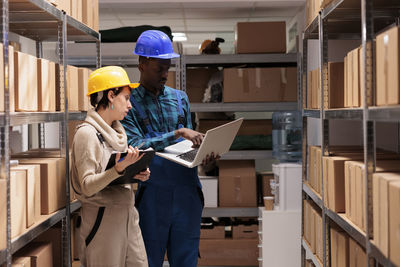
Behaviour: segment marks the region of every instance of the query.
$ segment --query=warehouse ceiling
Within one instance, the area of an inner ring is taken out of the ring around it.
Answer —
[[[182,1],[150,0],[100,0],[100,29],[107,29],[128,26],[146,25],[161,26],[167,26],[171,27],[173,33],[185,33],[187,40],[182,42],[185,54],[197,54],[199,46],[203,40],[218,37],[224,38],[226,42],[220,45],[223,53],[234,53],[234,32],[236,23],[240,21],[251,21],[284,20],[288,21],[295,16],[304,5],[305,0],[282,1],[278,0],[248,1],[231,0],[227,1],[221,0],[214,1],[210,0],[196,1],[192,0]]]

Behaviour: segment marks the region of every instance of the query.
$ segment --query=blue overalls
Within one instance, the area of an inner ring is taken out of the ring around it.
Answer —
[[[139,188],[136,196],[136,204],[140,217],[140,225],[147,252],[149,267],[161,267],[163,264],[166,247],[167,249],[167,256],[171,267],[195,267],[197,264],[201,217],[204,200],[200,184],[197,173],[197,168],[187,168],[161,157],[155,156],[150,166],[151,175],[149,180],[139,184]],[[131,102],[143,121],[146,127],[146,138],[150,138],[159,136],[163,133],[153,131],[153,129],[146,114],[138,104],[135,99],[131,95]],[[181,96],[178,90],[176,90],[179,111],[178,128],[182,128],[185,119],[181,101]]]

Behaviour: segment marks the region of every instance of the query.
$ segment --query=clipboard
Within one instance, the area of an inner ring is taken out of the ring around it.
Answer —
[[[140,180],[135,179],[134,176],[142,171],[146,170],[149,166],[156,152],[152,149],[146,149],[148,150],[140,151],[139,154],[140,155],[144,154],[144,156],[138,161],[128,166],[125,170],[125,172],[123,176],[121,176],[110,183],[109,185],[127,184],[136,183]],[[117,152],[111,154],[110,158],[106,167],[106,171],[107,170],[111,168],[115,165],[115,163]],[[122,152],[121,155],[121,159],[123,159],[127,154],[127,152]]]

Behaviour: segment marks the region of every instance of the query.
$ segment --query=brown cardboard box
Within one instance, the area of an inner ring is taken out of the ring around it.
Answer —
[[[31,267],[31,258],[29,257],[13,257],[12,262],[12,267]]]
[[[321,195],[322,190],[321,189],[322,183],[321,174],[321,170],[322,162],[321,164],[322,155],[322,151],[320,147],[316,147],[315,150],[315,154],[316,158],[315,160],[316,166],[315,164],[316,177],[316,191]]]
[[[279,101],[286,102],[297,101],[297,69],[293,67],[289,68],[249,68],[245,69],[239,68],[228,68],[224,69],[224,83],[223,96],[224,102],[275,102]]]
[[[6,185],[6,180],[4,179],[0,179],[0,250],[2,250],[6,248],[6,229],[7,211],[6,202],[7,204],[6,191]]]
[[[19,170],[10,170],[10,199],[11,221],[11,238],[14,238],[20,235],[26,228],[26,185],[26,172]]]
[[[306,260],[306,264],[305,267],[315,267],[315,266],[311,260]]]
[[[27,228],[34,224],[36,220],[39,220],[41,211],[40,204],[40,165],[19,165],[17,166],[12,166],[10,169],[13,171],[22,171],[25,173],[26,181],[26,226]]]
[[[307,74],[307,108],[311,109],[312,107],[312,78],[313,72],[311,71],[310,70]]]
[[[257,207],[256,181],[255,168],[255,162],[251,160],[242,160],[240,161],[236,160],[230,161],[219,161],[219,206],[224,207]]]
[[[312,71],[312,108],[314,109],[318,109],[320,108],[321,98],[320,76],[320,72],[319,68],[317,69]]]
[[[389,242],[389,258],[395,265],[400,266],[400,253],[399,255],[400,247],[400,215],[398,209],[400,202],[400,182],[394,182],[389,184]]]
[[[55,112],[56,110],[55,102],[56,92],[55,85],[56,87],[55,80],[55,63],[49,61],[45,59],[37,59],[37,63],[38,85],[38,111],[46,111]]]
[[[90,70],[86,68],[78,68],[78,109],[81,111],[88,111],[89,109],[90,103],[88,95],[87,97],[88,89],[88,81],[91,70]]]
[[[11,46],[9,46],[9,91],[9,104],[10,112],[14,112],[15,110],[15,73],[14,54],[14,48]]]
[[[316,234],[316,230],[315,232],[316,226],[316,212],[312,205],[312,203],[310,203],[310,214],[311,218],[310,223],[310,231],[311,237],[310,244],[311,252],[312,250],[313,254],[316,254],[316,241],[317,243]]]
[[[348,63],[347,54],[344,58],[344,107],[348,107],[349,106],[348,91],[348,70],[347,72],[348,67]]]
[[[225,237],[225,226],[212,226],[214,227],[210,229],[206,228],[202,228],[200,234],[200,238],[203,239],[224,239]]]
[[[304,218],[303,216],[304,224],[304,237],[306,241],[310,244],[311,242],[311,232],[310,228],[311,222],[311,218],[310,211],[311,213],[309,202],[311,200],[303,200],[304,210]]]
[[[309,178],[309,182],[311,186],[316,192],[320,194],[321,190],[321,168],[320,170],[321,162],[321,148],[318,146],[310,146],[309,149]]]
[[[22,256],[27,257],[28,255],[31,259],[31,266],[34,267],[44,267],[53,266],[52,263],[52,251],[53,251],[51,243],[29,243],[29,245],[25,247],[21,250],[16,253],[17,256]]]
[[[269,120],[244,120],[237,134],[237,136],[250,135],[271,135],[272,133],[272,120],[268,119]],[[209,130],[224,124],[230,122],[229,120],[200,120],[199,125],[199,127],[198,131],[202,133],[206,133]]]
[[[52,266],[62,266],[62,246],[61,248],[62,240],[62,231],[61,227],[55,226],[50,228],[46,231],[37,237],[34,241],[35,242],[47,243],[51,244],[52,248]],[[71,234],[71,244],[73,240],[72,236],[72,232]]]
[[[72,267],[81,267],[81,265],[80,261],[73,261],[72,263]]]
[[[36,164],[40,165],[41,171],[41,213],[46,215],[52,213],[65,206],[66,197],[65,180],[65,158],[38,158],[36,159],[19,159],[19,164],[26,164],[30,165],[32,164]]]
[[[55,7],[56,5],[58,9],[63,10],[65,11],[67,15],[71,15],[71,4],[70,0],[55,0]]]
[[[78,68],[73,66],[68,65],[67,68],[67,81],[68,101],[68,107],[69,111],[79,111],[79,81]]]
[[[342,62],[329,62],[328,65],[328,108],[343,108],[344,106],[344,63]]]
[[[286,53],[286,23],[283,21],[279,22],[238,22],[236,29],[236,53],[240,54],[255,53]]]
[[[360,90],[360,84],[359,61],[360,63],[359,54],[359,48],[352,50],[351,55],[352,53],[352,79],[353,103],[353,107],[360,107],[361,103],[360,98],[361,97]]]
[[[187,69],[186,84],[186,92],[189,98],[190,103],[193,103],[202,102],[204,95],[204,93],[208,85],[210,79],[217,71],[218,73],[218,69],[214,68],[209,69],[205,68],[198,68],[194,69]]]
[[[237,239],[250,239],[257,238],[258,236],[258,231],[259,227],[257,224],[249,225],[245,225],[239,224],[241,225],[233,226],[232,227],[232,238]]]
[[[37,68],[37,58],[33,56],[23,53],[19,52],[15,52],[14,55],[15,77],[14,85],[15,87],[15,111],[37,111],[38,107]]]
[[[82,22],[88,26],[88,27],[93,28],[93,12],[92,7],[93,3],[91,2],[94,0],[83,0],[82,3]]]
[[[323,228],[322,217],[320,213],[315,211],[315,228],[316,244],[316,255],[318,259],[322,262],[323,260],[323,235],[322,230]]]
[[[97,31],[98,33],[99,29],[99,0],[92,0],[92,4],[93,4],[92,8],[93,14],[93,30]]]
[[[240,266],[254,266],[258,265],[258,250],[257,246],[258,244],[258,239],[200,239],[199,251],[200,257],[197,265],[209,265]]]
[[[4,51],[3,44],[0,44],[0,112],[4,112],[5,109],[4,104],[5,91],[4,86]]]
[[[364,99],[365,83],[365,74],[363,70],[364,63],[364,59],[362,51],[363,51],[362,46],[360,46],[358,50],[359,54],[359,85],[360,91],[359,89],[360,99],[360,107],[363,107],[364,105]]]
[[[367,257],[365,252],[361,246],[355,241],[353,239],[349,238],[349,267],[363,267],[367,266]]]
[[[400,74],[400,54],[399,50],[400,46],[400,27],[394,27],[376,36],[376,103],[378,106],[383,105],[394,105],[400,103],[400,84],[399,80]]]
[[[400,181],[400,173],[374,173],[373,178],[373,216],[374,240],[377,246],[386,257],[390,256],[389,255],[389,191],[389,183],[396,182]]]
[[[82,0],[71,0],[71,16],[77,20],[81,22],[83,17],[82,10],[83,7],[81,6],[83,5]]]
[[[353,68],[353,60],[352,51],[350,51],[347,55],[346,59],[347,67],[346,65],[347,77],[346,75],[347,83],[346,90],[347,102],[345,107],[353,107],[353,72],[352,74]]]
[[[331,227],[331,254],[330,252],[331,258],[331,267],[348,267],[349,263],[349,238],[346,233],[333,227]]]

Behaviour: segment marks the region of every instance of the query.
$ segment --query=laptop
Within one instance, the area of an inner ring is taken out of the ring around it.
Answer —
[[[185,140],[173,145],[166,147],[163,152],[156,152],[156,155],[167,159],[187,167],[192,168],[200,165],[207,155],[214,153],[214,155],[221,155],[229,151],[231,145],[243,121],[243,117],[234,121],[222,125],[207,131],[199,148],[192,148],[193,143],[189,140]]]

